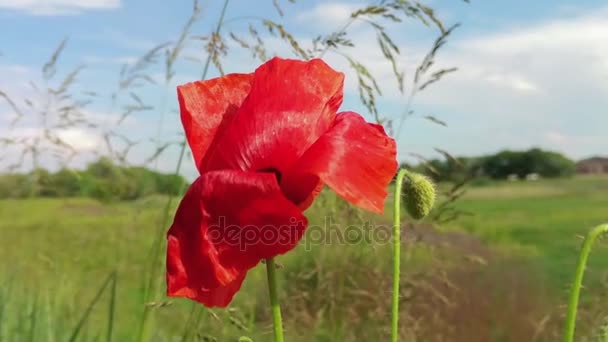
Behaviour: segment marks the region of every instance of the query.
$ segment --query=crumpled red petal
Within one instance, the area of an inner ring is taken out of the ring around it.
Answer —
[[[179,206],[173,224],[168,233],[167,268],[167,295],[172,296],[184,296],[200,302],[210,307],[215,306],[226,307],[239,289],[247,271],[262,260],[282,254],[294,248],[300,240],[307,225],[307,221],[298,207],[283,196],[274,175],[270,173],[256,173],[233,170],[223,170],[205,173],[192,184]]]
[[[200,173],[204,171],[202,167],[204,157],[212,144],[217,132],[228,123],[250,91],[253,74],[230,74],[225,76],[208,80],[194,82],[182,85],[177,88],[181,120],[197,167]]]
[[[175,236],[168,236],[167,255],[167,295],[174,297],[186,297],[197,301],[208,307],[226,307],[240,288],[245,278],[247,271],[238,272],[234,274],[234,278],[222,285],[218,285],[216,280],[205,279],[212,276],[202,277],[197,277],[193,270],[188,271],[187,267],[193,267],[193,263],[184,258],[188,253],[184,251],[179,239]],[[210,263],[210,259],[204,259],[200,262],[207,265],[201,267],[200,272],[207,272],[214,267]]]
[[[287,171],[313,143],[332,125],[337,111],[342,102],[344,75],[331,69],[326,63],[319,59],[312,60],[308,62],[275,58],[260,66],[255,72],[250,93],[220,139],[217,146],[211,153],[208,165],[209,170],[227,169],[254,170],[275,169],[279,174]]]
[[[289,171],[284,174],[280,185],[283,193],[288,199],[297,205],[302,210],[308,209],[313,202],[323,189],[324,185],[323,181],[316,174]]]
[[[283,178],[282,187],[289,190],[284,191],[289,198],[305,198],[309,196],[311,189],[310,181],[301,181],[317,176],[340,196],[359,207],[378,213],[382,213],[388,186],[397,170],[396,151],[396,145],[395,140],[387,136],[382,126],[368,123],[359,114],[352,112],[344,112],[337,115],[334,125],[313,144]]]

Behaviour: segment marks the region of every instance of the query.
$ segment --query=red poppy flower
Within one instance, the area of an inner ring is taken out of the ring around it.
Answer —
[[[292,249],[300,241],[308,222],[302,211],[309,206],[324,184],[355,205],[378,213],[382,212],[387,187],[397,169],[395,141],[385,134],[382,126],[368,123],[358,114],[351,112],[336,113],[343,100],[343,76],[318,59],[307,62],[275,58],[262,65],[252,74],[231,74],[218,78],[190,83],[178,87],[181,118],[200,176],[191,186],[182,200],[168,234],[167,269],[167,292],[169,296],[184,296],[200,302],[207,306],[227,306],[240,287],[247,272],[262,260],[282,254]]]

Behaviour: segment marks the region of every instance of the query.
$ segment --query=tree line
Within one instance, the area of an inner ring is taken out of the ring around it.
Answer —
[[[511,178],[525,179],[528,175],[535,174],[543,178],[568,177],[574,175],[576,163],[560,153],[533,148],[525,151],[518,151],[504,150],[495,154],[477,157],[453,157],[446,154],[446,159],[432,159],[412,167],[416,171],[427,175],[437,182],[447,181],[451,182],[476,181],[481,181],[489,179],[496,180],[503,180]]]
[[[63,168],[55,172],[51,172],[43,168],[39,168],[27,173],[11,173],[0,175],[0,198],[56,197],[91,197],[103,201],[132,200],[153,194],[176,195],[180,193],[188,181],[181,176],[159,173],[143,167],[134,167],[117,165],[107,158],[102,158],[90,164],[83,170],[78,170]]]
[[[0,198],[57,197],[89,197],[104,201],[131,200],[154,194],[177,195],[185,188],[188,181],[181,176],[159,173],[143,167],[119,166],[107,158],[101,158],[87,166],[84,170],[77,170],[64,168],[54,172],[39,167],[28,173],[11,173],[0,175]],[[453,157],[446,154],[446,159],[432,159],[414,166],[401,165],[411,170],[427,175],[436,182],[453,182],[458,183],[467,181],[480,182],[487,179],[500,180],[515,176],[522,179],[531,174],[536,174],[544,178],[567,177],[575,174],[575,162],[558,153],[535,148],[525,151],[511,151],[507,150],[491,155],[476,157]]]

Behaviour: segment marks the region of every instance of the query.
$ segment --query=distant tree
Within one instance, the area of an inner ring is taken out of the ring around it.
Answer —
[[[156,176],[157,192],[164,194],[175,195],[179,195],[182,190],[187,182],[183,177],[173,174],[158,174],[157,172]]]
[[[44,196],[54,196],[55,194],[52,188],[51,183],[51,175],[49,171],[45,169],[41,168],[36,168],[29,174],[31,185],[29,197]]]
[[[50,180],[49,189],[52,189],[53,195],[59,197],[67,197],[76,196],[81,194],[81,177],[77,171],[72,170],[65,168],[58,171],[50,176]]]
[[[519,176],[525,176],[528,172],[523,162],[522,163],[521,153],[505,150],[493,155],[488,156],[483,158],[481,165],[483,174],[494,179],[505,179],[512,174],[516,174]]]
[[[446,158],[445,160],[435,159],[430,160],[415,167],[415,171],[425,174],[436,182],[452,182],[457,183],[462,182],[480,175],[480,162],[479,158],[456,157],[454,158]]]
[[[28,174],[23,174],[11,173],[0,176],[0,198],[22,198],[30,196],[32,192],[32,183]]]
[[[576,163],[559,153],[547,151],[542,151],[539,149],[533,149],[528,152],[534,166],[533,172],[539,174],[544,177],[550,178],[559,177],[566,177],[574,175],[576,168]]]
[[[494,155],[488,156],[484,158],[481,164],[482,173],[494,179],[505,179],[510,175],[516,175],[520,178],[524,178],[527,175],[535,173],[545,178],[564,177],[573,175],[575,170],[575,162],[558,153],[535,148],[527,151],[502,151]]]
[[[88,164],[88,165],[85,171],[87,173],[94,177],[99,178],[106,179],[110,179],[118,177],[121,171],[109,158],[105,157],[101,157],[100,159],[95,162]]]
[[[64,197],[79,196],[92,197],[101,201],[132,200],[154,194],[167,194],[176,195],[184,188],[187,182],[182,176],[158,173],[143,167],[124,167],[114,164],[109,158],[102,158],[86,166],[85,170],[79,171],[67,169],[61,169],[54,174],[44,169],[38,168],[27,174],[10,174],[0,175],[0,198],[20,198],[40,196],[47,197]]]
[[[537,174],[543,178],[566,177],[575,174],[575,162],[559,153],[534,148],[526,151],[516,151],[504,150],[492,155],[477,157],[447,157],[443,160],[439,159],[433,159],[409,168],[410,169],[425,174],[437,182],[447,182],[460,183],[468,180],[491,179],[506,179],[512,174],[522,179],[531,174]]]
[[[141,197],[150,195],[156,193],[163,193],[159,192],[159,188],[156,175],[157,173],[142,167],[132,167],[130,168],[124,169],[125,175],[128,179],[135,183],[136,188],[134,189],[136,197]]]

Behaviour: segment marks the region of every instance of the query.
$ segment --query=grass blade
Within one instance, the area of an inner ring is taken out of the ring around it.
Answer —
[[[38,300],[35,296],[30,313],[30,318],[29,337],[29,341],[34,342],[35,340],[35,336],[37,313],[37,306]]]
[[[75,328],[74,329],[68,341],[72,342],[75,341],[91,313],[93,308],[100,298],[106,288],[112,280],[116,278],[116,270],[107,277],[103,284],[99,289],[92,301],[90,302]]]
[[[111,293],[109,301],[108,323],[106,341],[110,342],[112,341],[113,329],[115,309],[116,300],[116,296],[117,278],[116,272],[114,272],[111,282],[112,282],[111,289]]]
[[[4,314],[8,299],[8,297],[2,289],[0,289],[0,342],[4,341],[3,340]]]
[[[181,342],[185,342],[187,341],[190,334],[192,323],[194,320],[196,310],[199,306],[196,302],[192,302],[191,304],[191,308],[190,313],[183,330],[182,334]]]
[[[54,342],[55,340],[55,326],[53,316],[54,312],[53,311],[49,294],[47,291],[45,298],[45,303],[46,325],[47,341],[50,342]]]
[[[5,313],[8,312],[8,306],[9,298],[11,298],[11,293],[13,281],[12,282],[13,276],[12,274],[4,284],[3,289],[0,289],[0,342],[5,341],[4,337],[4,333],[5,327],[8,332],[8,317],[5,316]],[[6,341],[9,341],[8,335]]]

